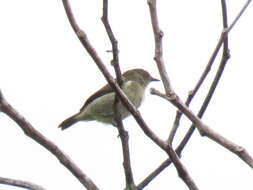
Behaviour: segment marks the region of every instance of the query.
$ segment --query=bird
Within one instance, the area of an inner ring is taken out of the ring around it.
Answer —
[[[107,84],[89,97],[84,104],[78,113],[77,113],[63,121],[59,126],[63,131],[68,128],[77,122],[82,121],[91,121],[95,120],[107,124],[111,124],[116,127],[114,105],[115,97],[115,93],[108,83]],[[121,88],[128,98],[133,104],[138,109],[144,98],[145,90],[149,83],[153,81],[160,81],[157,79],[152,77],[148,72],[143,69],[138,68],[136,69],[132,69],[127,71],[122,74],[123,84],[122,82]],[[130,115],[130,113],[120,101],[119,104],[118,109],[122,120]]]

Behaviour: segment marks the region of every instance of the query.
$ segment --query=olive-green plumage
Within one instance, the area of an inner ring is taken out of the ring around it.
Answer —
[[[87,99],[84,105],[81,109],[80,112],[63,121],[59,126],[63,130],[69,127],[75,123],[79,121],[90,121],[94,120],[99,121],[105,123],[116,125],[114,118],[115,118],[113,105],[115,98],[115,93],[108,84],[102,88],[92,95]],[[141,104],[144,96],[145,90],[148,85],[151,81],[159,81],[154,78],[146,71],[142,69],[131,69],[133,70],[126,71],[123,75],[123,83],[121,87],[123,91],[137,109]],[[120,103],[119,107],[119,111],[122,119],[123,119],[130,115],[127,109]]]

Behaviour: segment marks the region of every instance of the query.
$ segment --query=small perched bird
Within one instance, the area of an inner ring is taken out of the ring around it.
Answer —
[[[83,106],[80,110],[80,112],[63,121],[58,127],[63,130],[69,127],[75,123],[79,121],[90,121],[94,120],[110,124],[116,126],[114,109],[113,105],[115,100],[115,93],[112,89],[109,84],[107,84],[95,93],[88,98]],[[137,108],[140,106],[144,97],[145,90],[149,83],[153,81],[160,81],[154,78],[146,71],[142,69],[133,69],[123,73],[122,77],[123,79],[123,83],[121,87],[123,91],[129,99],[135,106]],[[120,101],[118,109],[122,119],[129,117],[130,113]]]

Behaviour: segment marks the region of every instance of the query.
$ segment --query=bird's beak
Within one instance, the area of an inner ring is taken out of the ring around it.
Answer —
[[[161,80],[151,77],[151,81],[159,81]]]

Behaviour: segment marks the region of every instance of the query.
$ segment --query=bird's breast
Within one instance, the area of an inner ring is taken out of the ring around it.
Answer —
[[[143,100],[144,94],[144,90],[145,90],[141,85],[134,81],[129,81],[124,84],[123,83],[122,89],[125,94],[126,94],[129,99],[135,106],[136,107],[138,108],[141,104]]]

